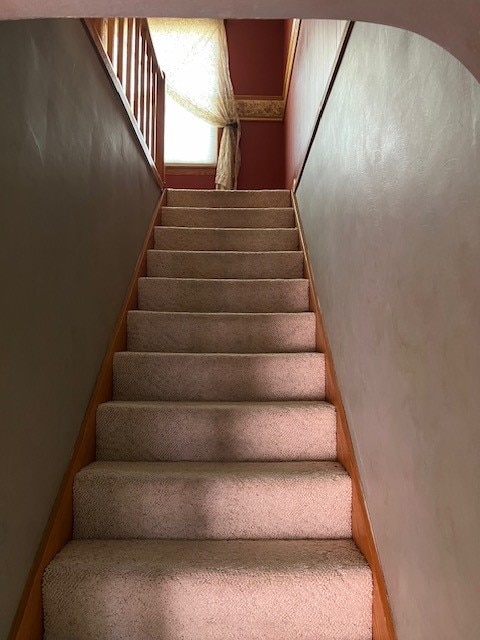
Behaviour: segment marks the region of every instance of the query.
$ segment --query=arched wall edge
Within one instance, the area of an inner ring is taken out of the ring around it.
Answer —
[[[130,0],[61,0],[33,0],[27,3],[22,0],[8,0],[0,5],[0,19],[16,19],[64,17],[118,17],[135,15],[141,17],[186,17],[259,18],[290,18],[343,19],[381,24],[405,29],[426,37],[442,47],[458,59],[474,76],[480,83],[480,3],[476,0],[424,0],[420,3],[416,0],[285,0],[264,0],[260,3],[256,0],[143,0],[136,2]]]

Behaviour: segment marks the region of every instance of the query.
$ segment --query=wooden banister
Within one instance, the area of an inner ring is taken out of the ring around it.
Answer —
[[[158,63],[149,29],[147,20],[138,18],[85,19],[85,24],[105,66],[123,102],[147,158],[157,174],[162,187],[164,183],[164,135],[165,77]]]

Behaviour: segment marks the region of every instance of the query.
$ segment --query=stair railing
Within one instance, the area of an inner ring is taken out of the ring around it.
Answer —
[[[97,18],[85,20],[85,24],[115,86],[122,100],[149,161],[157,172],[163,187],[164,179],[164,125],[165,103],[165,77],[158,63],[146,18]]]

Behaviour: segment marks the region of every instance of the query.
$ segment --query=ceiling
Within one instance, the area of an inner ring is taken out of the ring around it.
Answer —
[[[0,5],[0,19],[48,17],[107,17],[111,16],[166,17],[278,18],[311,18],[356,20],[390,25],[410,30],[420,34],[439,44],[456,56],[480,82],[480,0],[281,0],[191,0],[29,0],[3,0]]]

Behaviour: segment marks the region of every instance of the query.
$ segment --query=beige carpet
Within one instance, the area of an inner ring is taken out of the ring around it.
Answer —
[[[226,192],[169,190],[161,226],[155,230],[155,248],[148,254],[148,276],[139,281],[139,310],[128,315],[128,351],[114,356],[114,400],[100,407],[97,418],[97,461],[77,473],[74,485],[74,538],[49,565],[43,578],[45,640],[368,640],[372,634],[372,581],[369,567],[351,539],[351,479],[336,460],[335,411],[325,400],[325,364],[323,355],[315,352],[315,316],[309,311],[308,282],[303,279],[303,262],[288,191]]]

